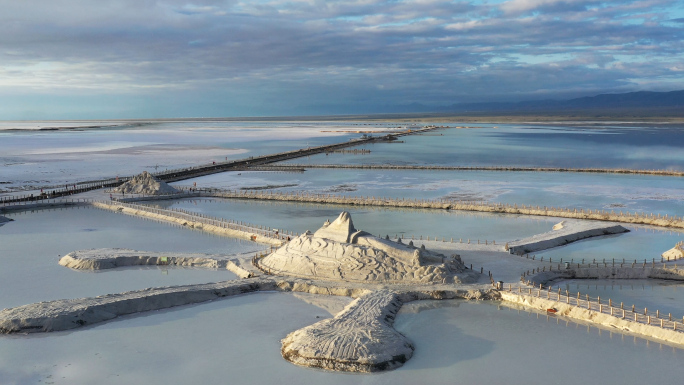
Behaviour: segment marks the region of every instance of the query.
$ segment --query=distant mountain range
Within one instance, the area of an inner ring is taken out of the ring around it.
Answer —
[[[554,111],[622,109],[661,109],[684,108],[684,90],[667,92],[654,92],[644,91],[619,94],[605,94],[589,97],[584,97],[567,100],[548,100],[526,101],[511,103],[478,103],[454,104],[443,108],[442,111],[458,112],[491,111]]]
[[[383,108],[384,112],[399,113],[445,113],[470,114],[474,113],[495,114],[546,114],[569,113],[586,113],[593,114],[599,112],[617,113],[621,114],[630,113],[639,115],[665,113],[669,115],[684,115],[684,90],[667,92],[656,92],[644,91],[616,94],[603,94],[566,100],[535,100],[516,102],[492,102],[451,104],[446,106],[429,106],[418,103],[399,106],[389,106]]]

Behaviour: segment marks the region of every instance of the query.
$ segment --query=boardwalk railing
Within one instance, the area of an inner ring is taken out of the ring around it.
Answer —
[[[542,263],[547,262],[550,266],[543,265],[522,273],[524,277],[544,272],[561,271],[568,269],[593,268],[653,268],[662,267],[663,269],[672,268],[678,271],[676,262],[672,265],[667,265],[667,263],[676,261],[675,259],[665,258],[661,256],[659,260],[652,258],[651,262],[646,259],[640,260],[615,259],[616,258],[597,260],[582,259],[575,262],[574,258],[569,259],[558,258],[555,262],[551,256],[545,262],[543,256],[538,259],[536,259],[536,255],[525,254],[520,256],[532,260],[537,260]]]
[[[528,287],[517,286],[517,294],[550,300],[570,305],[637,323],[651,325],[673,330],[680,332],[684,332],[684,318],[674,318],[671,313],[665,314],[658,311],[650,311],[646,308],[642,309],[636,309],[634,305],[626,308],[622,301],[618,306],[610,299],[601,299],[601,297],[591,297],[587,294],[583,295],[579,292],[575,294],[560,288],[555,289],[551,286],[535,285],[530,281],[522,281]],[[509,285],[508,291],[514,291],[511,285]]]
[[[58,198],[86,192],[98,189],[116,187],[132,178],[130,177],[122,177],[96,181],[80,182],[75,184],[65,185],[65,187],[46,189],[42,193],[34,194],[10,195],[0,197],[0,207],[22,202],[39,202],[52,200]]]

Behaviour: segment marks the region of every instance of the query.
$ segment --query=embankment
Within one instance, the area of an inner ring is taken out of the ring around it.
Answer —
[[[554,207],[525,205],[473,202],[463,202],[440,199],[436,200],[378,197],[359,197],[328,194],[314,194],[299,192],[250,191],[210,189],[205,189],[201,191],[202,196],[238,199],[246,199],[293,202],[370,206],[407,208],[453,210],[539,216],[602,221],[654,226],[667,228],[684,229],[684,218],[657,214],[620,212],[600,210],[590,210]]]
[[[501,291],[501,297],[505,302],[539,310],[545,312],[549,309],[553,309],[553,314],[572,318],[600,325],[662,341],[684,345],[684,325],[680,322],[678,330],[676,322],[667,321],[667,327],[660,327],[662,319],[651,325],[651,317],[635,315],[639,319],[646,318],[647,322],[636,322],[632,320],[636,313],[630,312],[624,312],[620,309],[616,309],[605,305],[593,304],[586,305],[584,300],[579,306],[571,298],[559,296],[567,301],[549,299],[535,296],[506,291]]]
[[[204,231],[221,235],[250,240],[265,244],[280,246],[283,241],[277,237],[272,231],[234,224],[227,221],[216,218],[201,218],[193,215],[171,210],[158,209],[150,207],[139,205],[116,202],[104,202],[93,202],[92,205],[99,208],[129,215],[144,217],[178,224],[184,226]]]
[[[252,273],[241,267],[235,256],[210,254],[190,253],[155,252],[116,248],[106,248],[104,249],[95,249],[74,251],[62,257],[59,261],[59,265],[78,270],[97,270],[112,269],[127,266],[174,266],[197,267],[216,269],[227,269],[242,278],[252,278]]]
[[[512,254],[522,255],[527,253],[539,251],[568,244],[580,240],[593,237],[629,232],[629,230],[619,225],[590,222],[564,221],[556,226],[552,231],[508,243],[508,251]]]

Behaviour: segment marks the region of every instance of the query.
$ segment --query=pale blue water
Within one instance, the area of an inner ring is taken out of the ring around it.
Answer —
[[[554,288],[560,288],[574,295],[579,291],[584,299],[585,294],[593,298],[601,297],[603,303],[608,303],[608,299],[612,300],[614,306],[618,307],[622,301],[625,309],[630,309],[633,304],[639,312],[647,308],[651,312],[660,311],[663,317],[667,317],[668,313],[672,314],[673,319],[681,320],[684,315],[684,283],[675,281],[655,280],[567,280],[554,284]]]
[[[557,173],[469,171],[377,170],[331,169],[310,169],[303,173],[281,172],[248,172],[215,174],[174,183],[178,185],[191,185],[195,182],[198,187],[212,187],[228,189],[242,189],[271,187],[278,191],[297,191],[356,196],[381,196],[395,198],[445,199],[577,208],[656,213],[680,216],[684,211],[684,178],[637,175]]]
[[[206,164],[216,161],[232,160],[330,143],[345,141],[356,135],[325,132],[348,128],[349,123],[273,122],[220,122],[198,121],[194,122],[156,122],[143,126],[133,125],[93,129],[58,131],[8,131],[1,129],[14,127],[11,123],[0,122],[0,165],[3,171],[0,177],[0,193],[6,188],[40,189],[86,180],[102,179],[137,174],[143,171],[155,171]],[[47,122],[52,126],[69,125],[63,122]]]
[[[394,209],[337,205],[325,205],[200,198],[191,200],[153,202],[157,206],[179,208],[216,217],[225,218],[302,233],[307,230],[316,231],[327,220],[333,221],[344,210],[350,212],[356,228],[378,235],[426,236],[444,238],[448,241],[452,238],[495,240],[499,242],[521,238],[548,231],[558,222],[552,218],[529,217],[521,216],[434,210]]]
[[[671,382],[679,373],[681,350],[559,320],[531,313],[512,311],[492,303],[441,302],[437,309],[411,313],[408,306],[397,319],[396,328],[416,342],[416,356],[396,372],[368,375],[352,375],[304,369],[285,362],[279,355],[280,339],[293,330],[316,321],[327,313],[286,294],[256,294],[199,305],[139,315],[72,332],[30,336],[0,336],[0,384],[53,383],[83,384],[174,383],[365,383],[369,384],[458,383],[554,384]],[[202,269],[135,268],[91,273],[70,270],[57,265],[58,256],[80,248],[125,247],[145,250],[232,253],[253,250],[254,244],[93,209],[71,209],[7,215],[17,220],[0,227],[0,308],[59,298],[76,298],[150,287],[233,279],[231,272]],[[321,129],[346,129],[347,123],[259,123],[169,122],[151,126],[84,131],[0,133],[0,186],[58,183],[215,161],[217,149],[239,149],[232,159],[348,140],[356,134],[320,134]],[[233,173],[197,179],[199,186],[245,187],[272,184],[298,184],[286,189],[325,192],[348,189],[345,194],[424,198],[484,199],[489,201],[654,212],[682,215],[682,178],[582,174],[328,170],[314,170],[303,174]],[[683,168],[683,132],[680,126],[628,128],[587,128],[514,125],[480,125],[485,129],[449,130],[403,138],[407,143],[370,145],[370,155],[331,154],[293,161],[297,162],[550,166],[568,167]],[[351,211],[356,227],[375,233],[509,240],[547,231],[558,219],[418,210],[400,210],[286,203],[197,200],[161,203],[212,215],[297,231],[314,230],[344,209]],[[634,233],[583,241],[543,253],[554,258],[653,259],[682,239],[682,233],[639,229]],[[644,305],[676,309],[682,297],[655,284],[650,292],[614,294]]]
[[[0,228],[0,308],[19,306],[35,302],[58,299],[79,298],[153,287],[212,282],[235,279],[236,275],[226,270],[168,267],[131,267],[93,272],[72,270],[58,265],[59,256],[81,249],[117,247],[152,251],[189,252],[231,254],[263,249],[263,245],[251,242],[215,236],[166,224],[91,208],[39,211],[5,215],[15,220]]]
[[[680,231],[670,231],[654,228],[625,226],[632,232],[617,235],[597,237],[579,241],[563,246],[537,253],[537,257],[544,256],[546,261],[550,257],[554,260],[580,261],[584,259],[588,261],[602,261],[604,258],[612,263],[613,258],[621,262],[623,258],[631,262],[644,260],[651,261],[654,257],[656,262],[660,261],[662,253],[674,247],[676,243],[684,240],[684,233]]]
[[[298,163],[408,164],[427,165],[563,167],[586,167],[684,170],[684,155],[681,150],[684,145],[684,125],[635,125],[631,127],[604,126],[581,127],[566,125],[551,126],[512,124],[506,125],[484,124],[467,124],[483,128],[473,129],[449,129],[436,131],[429,134],[409,136],[400,138],[406,143],[386,144],[374,144],[362,147],[372,151],[367,155],[352,155],[342,154],[318,155],[291,162]]]
[[[293,331],[329,316],[326,312],[285,293],[258,293],[201,304],[122,318],[96,326],[68,332],[23,336],[0,336],[0,382],[7,384],[53,383],[58,384],[121,384],[142,383],[151,385],[177,383],[230,384],[269,384],[273,383],[312,384],[481,384],[486,383],[525,384],[636,383],[671,382],[679,370],[683,351],[667,346],[538,314],[498,307],[496,303],[455,301],[410,303],[400,312],[395,327],[412,340],[416,347],[413,358],[398,370],[372,374],[334,373],[295,366],[280,357],[280,340]]]

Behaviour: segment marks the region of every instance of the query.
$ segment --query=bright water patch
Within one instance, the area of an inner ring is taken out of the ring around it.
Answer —
[[[327,220],[333,221],[344,209],[351,213],[356,228],[378,235],[426,236],[458,240],[459,238],[470,239],[495,240],[499,242],[521,238],[548,231],[558,221],[550,218],[437,210],[401,209],[371,207],[362,207],[339,205],[305,204],[285,202],[254,201],[222,199],[199,198],[190,200],[176,201],[163,201],[148,203],[165,207],[173,207],[214,216],[301,233],[307,230],[316,231]]]
[[[396,328],[412,340],[416,347],[415,355],[402,367],[394,371],[370,374],[337,373],[298,367],[280,357],[280,340],[292,331],[329,317],[327,312],[297,299],[290,293],[257,293],[190,306],[124,317],[99,325],[67,332],[22,336],[0,336],[0,381],[4,384],[50,382],[57,384],[131,384],[207,383],[264,384],[276,383],[309,384],[447,384],[518,383],[522,384],[647,383],[671,380],[681,361],[682,351],[640,339],[529,312],[512,310],[492,302],[434,301],[407,304],[397,317]]]
[[[651,312],[660,311],[662,317],[667,317],[669,312],[675,320],[681,320],[684,315],[684,283],[675,281],[654,280],[568,280],[553,284],[555,289],[568,290],[571,295],[575,295],[579,291],[582,297],[588,295],[593,298],[600,297],[603,303],[608,303],[608,299],[612,300],[613,306],[619,307],[621,301],[625,309],[631,310],[631,306],[635,304],[636,312],[643,311],[645,307]]]
[[[152,287],[213,282],[235,279],[236,275],[226,270],[158,266],[121,268],[94,272],[73,270],[58,265],[59,257],[76,250],[95,248],[127,248],[145,251],[189,252],[231,254],[263,249],[263,245],[252,242],[220,237],[167,224],[91,208],[63,209],[7,214],[14,221],[0,228],[0,308],[11,307],[47,300],[87,297]]]
[[[567,125],[549,126],[512,124],[506,125],[479,124],[473,129],[449,129],[434,131],[427,134],[402,137],[403,143],[377,143],[359,147],[370,150],[371,154],[361,155],[338,154],[318,155],[292,161],[296,163],[325,163],[441,165],[473,166],[573,167],[629,168],[638,169],[669,169],[682,170],[684,159],[681,149],[684,144],[684,130],[681,125],[641,125],[633,127],[604,126],[580,127]]]
[[[81,181],[132,175],[145,171],[156,171],[256,156],[345,141],[354,135],[344,133],[326,132],[348,127],[350,123],[308,122],[213,122],[209,121],[179,122],[158,121],[144,125],[125,125],[92,129],[80,129],[61,131],[4,131],[0,126],[0,166],[3,170],[0,182],[0,194],[6,189],[33,190],[55,188]],[[54,122],[53,126],[63,126],[64,122]]]
[[[327,194],[417,199],[451,199],[455,201],[475,201],[605,210],[618,212],[622,211],[656,213],[680,216],[684,210],[684,178],[640,175],[533,172],[390,170],[310,169],[303,173],[243,171],[210,175],[175,183],[179,185],[189,185],[196,183],[198,187],[209,187],[229,189],[271,189],[275,191],[304,191]]]

